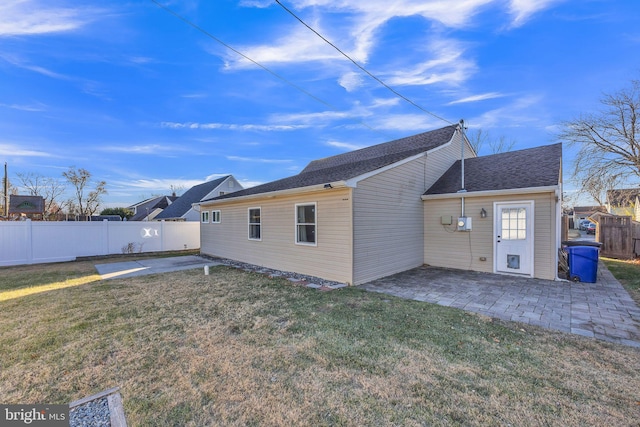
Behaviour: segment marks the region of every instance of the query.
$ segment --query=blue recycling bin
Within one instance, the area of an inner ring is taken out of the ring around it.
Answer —
[[[592,283],[596,283],[597,279],[597,271],[599,252],[599,248],[592,246],[570,246],[565,248],[568,254],[569,278],[571,280]]]

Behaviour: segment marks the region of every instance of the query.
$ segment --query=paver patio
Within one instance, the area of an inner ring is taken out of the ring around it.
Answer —
[[[366,290],[390,294],[395,296],[457,308],[509,321],[515,321],[607,341],[619,343],[640,348],[640,309],[625,290],[601,262],[598,266],[597,283],[578,283],[566,281],[553,281],[424,266],[359,286]]]

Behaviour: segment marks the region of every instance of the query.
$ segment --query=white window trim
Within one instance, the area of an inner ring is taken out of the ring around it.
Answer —
[[[261,207],[250,207],[247,209],[247,213],[248,225],[247,232],[248,240],[253,241],[262,241],[263,232]],[[260,211],[260,223],[258,224],[260,228],[260,238],[256,239],[257,238],[251,238],[251,225],[257,225],[251,223],[251,215],[249,211],[257,209]]]
[[[219,210],[212,210],[211,213],[211,223],[220,223],[221,221],[221,211]],[[217,215],[218,220],[216,221],[215,219]]]
[[[201,214],[201,223],[209,223],[210,221],[209,211],[202,211]],[[206,215],[206,219],[205,221],[205,217]]]
[[[294,242],[296,245],[309,246],[313,246],[313,247],[317,246],[318,238],[318,215],[317,202],[308,202],[306,203],[299,203],[295,204],[294,213]],[[297,215],[299,206],[308,206],[310,205],[314,205],[315,219],[314,225],[315,227],[315,242],[303,242],[299,241],[298,234],[298,228]]]

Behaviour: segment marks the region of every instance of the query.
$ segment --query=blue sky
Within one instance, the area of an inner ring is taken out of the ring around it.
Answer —
[[[71,166],[89,170],[95,180],[106,180],[108,193],[103,199],[103,207],[127,206],[153,195],[169,194],[171,186],[187,188],[223,174],[233,174],[245,187],[296,174],[311,160],[438,128],[464,118],[471,131],[481,129],[495,139],[503,137],[519,149],[553,143],[561,122],[598,109],[602,93],[616,91],[640,76],[640,2],[633,0],[366,0],[282,0],[283,4],[392,88],[447,122],[424,112],[400,98],[370,78],[272,0],[157,1],[272,72],[264,70],[151,1],[5,0],[0,5],[0,161],[8,163],[10,181],[18,184],[17,172],[63,179],[60,174]],[[565,176],[571,165],[571,152],[565,149]],[[488,145],[479,154],[490,154]]]

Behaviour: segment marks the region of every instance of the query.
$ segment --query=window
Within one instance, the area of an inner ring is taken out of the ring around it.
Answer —
[[[215,211],[211,211],[211,222],[214,223],[220,223],[221,221],[221,211],[219,210],[213,210]]]
[[[316,203],[311,204],[302,204],[296,205],[296,243],[315,245],[316,243]]]
[[[501,236],[503,240],[522,240],[526,239],[526,208],[506,208],[502,209],[501,228]]]
[[[209,223],[209,211],[202,211],[201,214],[201,222],[204,223]]]
[[[261,240],[261,208],[249,208],[248,215],[249,229],[248,236],[249,240]]]

